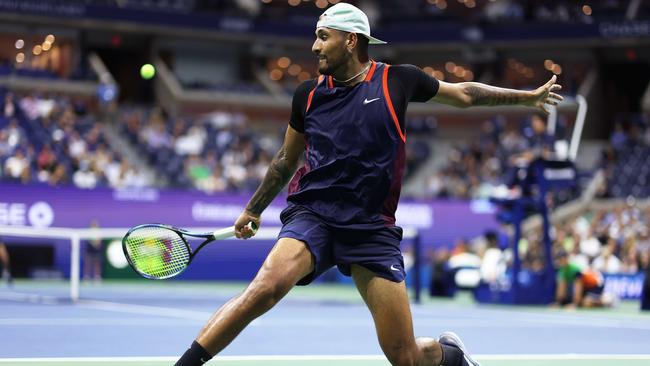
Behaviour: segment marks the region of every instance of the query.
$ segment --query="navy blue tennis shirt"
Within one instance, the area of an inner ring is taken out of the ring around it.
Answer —
[[[393,66],[373,61],[365,80],[353,86],[337,86],[331,76],[324,76],[301,83],[294,94],[290,124],[296,131],[304,133],[306,146],[304,166],[299,169],[289,185],[288,204],[302,206],[317,215],[331,226],[364,229],[371,229],[394,226],[405,163],[405,149],[406,133],[404,125],[404,118],[408,102],[426,102],[435,96],[439,87],[438,81],[414,65],[399,65]]]

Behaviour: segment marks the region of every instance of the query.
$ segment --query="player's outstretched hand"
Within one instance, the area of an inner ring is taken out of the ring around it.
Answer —
[[[239,217],[235,223],[235,237],[240,238],[247,239],[255,235],[257,228],[259,228],[261,220],[259,215],[255,215],[245,210],[241,213]],[[252,226],[256,229],[253,229],[247,224],[252,223]]]
[[[562,89],[561,85],[556,84],[557,78],[554,74],[549,81],[532,92],[532,97],[527,104],[531,106],[535,107],[547,114],[549,113],[546,104],[553,105],[557,105],[563,100],[562,96],[556,93],[558,91]]]

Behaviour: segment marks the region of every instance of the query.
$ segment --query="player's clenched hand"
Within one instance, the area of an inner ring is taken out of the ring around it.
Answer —
[[[239,217],[235,223],[235,237],[240,238],[247,239],[255,235],[257,228],[259,228],[261,220],[259,215],[255,215],[245,210],[241,213]],[[247,224],[252,223],[252,228]]]
[[[555,92],[561,90],[561,85],[557,84],[556,83],[557,78],[554,74],[549,81],[532,92],[531,98],[526,102],[529,102],[525,104],[538,108],[548,115],[549,112],[545,104],[554,105],[558,105],[561,100],[562,102],[563,97]]]

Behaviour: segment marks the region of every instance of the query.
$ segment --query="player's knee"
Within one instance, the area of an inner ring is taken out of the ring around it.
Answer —
[[[256,280],[251,284],[247,290],[247,296],[254,308],[265,311],[271,308],[280,301],[286,292],[283,285],[279,281],[267,280]]]

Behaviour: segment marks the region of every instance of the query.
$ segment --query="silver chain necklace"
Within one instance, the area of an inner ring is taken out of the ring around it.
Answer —
[[[362,71],[348,79],[344,81],[339,80],[333,77],[332,77],[334,81],[335,81],[338,83],[342,83],[344,84],[349,82],[355,79],[367,71],[368,71],[372,64],[372,62],[370,62],[367,67],[362,70]]]

